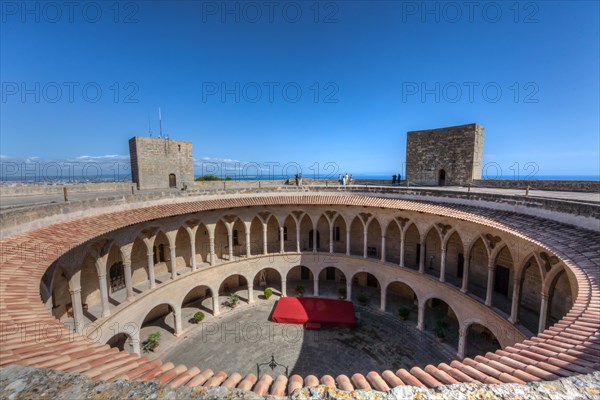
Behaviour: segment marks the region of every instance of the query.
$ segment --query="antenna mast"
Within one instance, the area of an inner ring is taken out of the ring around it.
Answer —
[[[163,138],[162,129],[162,122],[161,109],[159,106],[159,132],[160,130],[159,137],[162,138]]]

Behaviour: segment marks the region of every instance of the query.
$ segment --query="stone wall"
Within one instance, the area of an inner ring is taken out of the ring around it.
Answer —
[[[51,195],[62,194],[65,187],[68,189],[68,193],[84,193],[118,191],[130,191],[133,185],[132,182],[101,182],[97,183],[82,183],[62,185],[50,185],[28,184],[9,186],[4,186],[0,187],[0,196],[19,196],[42,195]]]
[[[119,380],[114,382],[94,382],[80,374],[12,365],[0,369],[0,397],[10,399],[23,399],[38,398],[42,393],[48,398],[62,398],[69,399],[98,397],[101,392],[103,398],[135,399],[144,398],[167,399],[191,399],[240,400],[279,399],[283,398],[270,395],[261,396],[249,391],[219,387],[213,388],[200,387],[190,388],[184,386],[174,389],[155,381],[141,382]],[[317,399],[330,400],[352,399],[359,400],[412,399],[433,400],[477,398],[478,399],[508,399],[519,398],[535,400],[548,399],[597,399],[600,394],[600,371],[585,375],[577,375],[550,382],[537,382],[526,384],[505,384],[499,385],[477,384],[460,384],[428,389],[411,386],[399,386],[387,392],[381,392],[373,390],[357,390],[349,392],[323,385],[298,389],[285,398],[293,400]]]
[[[406,178],[412,183],[420,185],[463,185],[475,179],[481,179],[484,132],[484,128],[477,124],[470,124],[462,126],[407,132],[406,166]]]
[[[529,186],[531,190],[573,191],[578,192],[593,192],[600,193],[600,180],[590,180],[586,181],[580,180],[485,180],[479,179],[473,181],[472,185],[477,187],[496,188],[525,189]]]
[[[168,188],[171,187],[170,176],[174,174],[176,187],[181,188],[185,185],[190,185],[194,180],[193,160],[192,151],[192,143],[188,142],[136,136],[129,140],[130,156],[131,161],[132,179],[137,185],[139,189]]]

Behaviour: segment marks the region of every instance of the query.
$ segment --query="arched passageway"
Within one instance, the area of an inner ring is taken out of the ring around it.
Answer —
[[[131,339],[129,335],[125,333],[121,332],[116,334],[109,339],[106,343],[111,347],[115,347],[121,351],[126,351],[132,353],[132,348]]]
[[[206,318],[209,314],[214,315],[213,294],[211,289],[205,285],[200,285],[191,289],[182,300],[181,308],[182,320],[182,326],[186,327],[196,323],[193,318],[196,313],[200,311],[204,313]]]
[[[346,247],[347,233],[347,228],[344,218],[339,214],[333,222],[333,242],[334,244],[333,249],[335,253],[345,254],[347,249]]]
[[[456,287],[461,287],[464,274],[465,259],[463,243],[458,233],[454,232],[448,239],[446,247],[446,256],[445,281]]]
[[[514,269],[513,258],[507,246],[504,246],[502,250],[497,254],[494,265],[493,288],[492,302],[493,306],[510,315],[511,311]]]
[[[178,332],[178,320],[179,316],[171,305],[166,303],[162,303],[151,309],[146,315],[141,326],[141,334],[145,333],[146,335],[151,332],[157,331],[163,333],[168,332],[174,335]],[[141,339],[145,339],[144,334]]]
[[[404,266],[414,270],[418,270],[420,261],[421,253],[420,234],[415,224],[412,222],[405,232],[405,237]]]
[[[456,354],[458,350],[459,328],[459,322],[453,309],[443,300],[435,298],[430,298],[424,305],[424,329],[436,337],[440,343],[445,343],[451,346]]]
[[[386,232],[386,261],[391,262],[395,264],[399,264],[400,260],[401,233],[398,225],[395,221],[391,221],[388,225]]]
[[[548,295],[548,302],[545,329],[549,328],[565,316],[571,308],[573,304],[573,293],[569,279],[567,274],[564,269],[564,268],[551,280]]]
[[[221,302],[227,304],[230,302],[230,295],[234,294],[238,296],[240,300],[249,303],[250,301],[250,294],[248,288],[248,283],[245,277],[239,274],[235,274],[228,277],[223,280],[219,287],[219,297]]]
[[[533,334],[537,333],[539,322],[542,287],[542,280],[540,268],[534,256],[527,261],[521,273],[520,278],[518,282],[520,295],[518,311],[514,322],[519,322],[529,330]]]
[[[264,299],[264,290],[268,288],[272,289],[273,295],[280,296],[282,295],[282,278],[280,273],[276,270],[272,268],[264,268],[256,273],[253,282],[253,288],[257,293],[259,298]]]
[[[488,252],[483,240],[479,237],[470,249],[470,258],[468,276],[468,292],[479,298],[482,302],[485,301],[487,288],[488,262]]]
[[[289,270],[286,277],[287,291],[287,296],[312,296],[315,294],[314,289],[315,283],[313,273],[308,267],[299,265]]]
[[[484,355],[488,352],[494,352],[501,348],[499,342],[493,333],[486,327],[477,323],[473,323],[467,327],[466,338],[465,356],[473,358],[478,355]]]
[[[319,296],[334,298],[346,298],[347,291],[346,278],[345,274],[339,269],[337,267],[329,266],[319,272],[318,287]]]
[[[367,228],[367,257],[371,258],[380,259],[381,257],[381,249],[382,239],[381,226],[377,220],[378,219],[373,218],[370,222]]]
[[[401,316],[407,320],[416,323],[418,316],[418,299],[413,289],[405,283],[396,281],[389,284],[386,290],[386,311],[396,315],[400,317]]]
[[[425,273],[434,277],[439,278],[440,276],[441,248],[441,239],[439,233],[435,227],[431,227],[425,238]]]
[[[379,281],[373,274],[365,272],[360,272],[355,274],[352,278],[351,297],[353,302],[365,306],[376,307],[377,309],[380,305],[381,299],[381,287]]]

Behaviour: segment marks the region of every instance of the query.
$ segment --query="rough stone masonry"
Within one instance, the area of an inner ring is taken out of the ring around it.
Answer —
[[[406,165],[406,177],[411,184],[424,185],[430,186],[435,185],[443,186],[448,185],[464,185],[481,178],[484,135],[484,127],[477,124],[468,124],[459,126],[407,132]]]

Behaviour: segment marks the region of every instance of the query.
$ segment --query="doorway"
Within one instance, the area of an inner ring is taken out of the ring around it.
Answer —
[[[171,188],[175,188],[177,187],[176,182],[176,175],[174,174],[169,174],[169,187]]]
[[[446,173],[444,169],[441,169],[439,172],[438,181],[438,185],[441,186],[445,186],[446,180]]]

